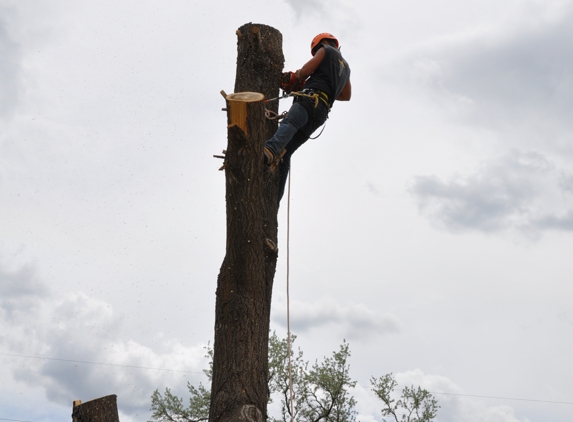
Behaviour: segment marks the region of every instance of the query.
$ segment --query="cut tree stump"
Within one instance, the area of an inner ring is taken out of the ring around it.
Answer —
[[[117,395],[110,395],[89,401],[82,404],[81,400],[75,400],[73,403],[72,422],[119,422],[117,403]]]

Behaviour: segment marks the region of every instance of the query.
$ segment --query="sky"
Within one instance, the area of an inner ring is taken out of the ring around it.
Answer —
[[[441,406],[437,422],[564,422],[573,420],[573,283],[573,119],[573,0],[404,0],[399,2],[364,0],[190,1],[120,0],[0,0],[0,420],[43,422],[69,420],[73,401],[117,394],[121,422],[147,421],[152,391],[168,387],[184,397],[187,383],[205,383],[205,346],[212,341],[216,280],[225,252],[225,182],[214,155],[226,148],[226,118],[220,90],[233,91],[236,60],[236,29],[248,22],[270,25],[282,32],[286,71],[299,69],[310,57],[310,40],[321,31],[336,34],[352,71],[353,100],[335,104],[321,136],[300,148],[291,161],[290,272],[291,327],[307,360],[329,356],[346,339],[351,346],[350,374],[356,381],[358,421],[381,422],[381,403],[371,393],[369,379],[393,372],[401,387],[417,384],[435,394]],[[286,205],[279,212],[279,253],[270,327],[282,336],[286,331]]]

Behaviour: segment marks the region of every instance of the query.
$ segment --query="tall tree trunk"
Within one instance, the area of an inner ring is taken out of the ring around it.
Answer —
[[[277,217],[278,173],[271,173],[263,160],[263,143],[273,135],[277,127],[276,121],[265,119],[265,107],[278,112],[278,101],[264,103],[261,96],[247,95],[227,96],[228,124],[228,142],[225,161],[227,228],[226,254],[219,273],[216,297],[216,310],[212,389],[209,421],[214,422],[239,421],[263,422],[267,420],[268,384],[268,342],[272,289],[277,257]],[[284,63],[281,32],[269,26],[249,23],[237,29],[238,51],[235,93],[258,92],[268,99],[278,97],[280,77]],[[242,107],[239,114],[236,107]]]

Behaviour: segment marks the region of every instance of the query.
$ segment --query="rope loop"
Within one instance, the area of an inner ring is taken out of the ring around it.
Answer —
[[[286,117],[287,111],[282,112],[284,113],[278,114],[271,110],[267,109],[265,109],[265,117],[270,120],[281,120]]]

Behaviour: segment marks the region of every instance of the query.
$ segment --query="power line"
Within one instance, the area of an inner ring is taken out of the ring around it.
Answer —
[[[0,421],[4,421],[21,422],[34,422],[32,421],[19,420],[13,419],[8,419],[0,418]]]
[[[495,399],[508,400],[521,401],[532,402],[545,403],[558,404],[562,404],[573,405],[573,402],[564,402],[556,401],[538,400],[532,399],[512,398],[505,397],[489,396],[475,395],[461,394],[451,393],[435,392],[430,392],[430,394],[436,394],[467,397],[484,398]]]
[[[137,369],[155,370],[173,372],[185,373],[204,374],[203,372],[178,370],[162,368],[145,367],[141,366],[104,363],[100,362],[85,361],[66,359],[44,357],[16,354],[12,354],[0,352],[0,355],[7,356],[45,360],[66,362],[107,366],[132,368]],[[543,403],[573,405],[573,402],[554,401],[505,397],[478,395],[463,394],[440,392],[430,392],[431,394],[440,395],[445,395],[465,397],[483,398],[505,400],[519,401]],[[0,418],[0,421],[30,422],[32,421],[23,421],[11,419],[6,419]]]
[[[107,363],[75,360],[45,357],[25,355],[4,353],[0,352],[0,355],[16,357],[37,359],[44,360],[57,361],[75,363],[87,364],[107,366],[122,367],[139,369],[154,370],[185,373],[203,374],[203,372],[192,371],[178,370],[162,368],[147,367],[131,365],[126,365]]]

